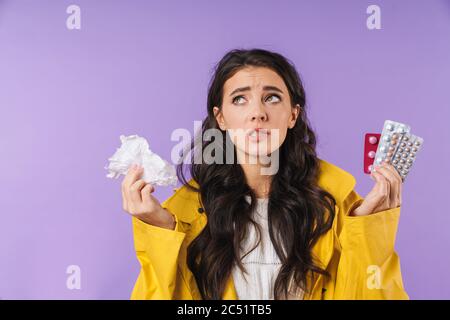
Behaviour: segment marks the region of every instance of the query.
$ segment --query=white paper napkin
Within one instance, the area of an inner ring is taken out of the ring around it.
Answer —
[[[117,179],[120,175],[126,175],[130,167],[134,164],[138,164],[144,168],[142,179],[148,183],[155,185],[163,186],[176,185],[178,181],[174,166],[163,159],[149,149],[149,145],[146,139],[137,135],[133,135],[127,136],[121,135],[120,139],[122,143],[121,147],[117,149],[113,156],[109,158],[109,165],[105,167],[109,172],[105,177]]]

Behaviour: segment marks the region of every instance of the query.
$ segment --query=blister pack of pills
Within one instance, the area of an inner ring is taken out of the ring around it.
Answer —
[[[366,174],[370,174],[373,167],[373,164],[375,157],[381,134],[377,133],[366,133],[365,137],[364,150],[364,171]]]
[[[423,143],[423,138],[414,135],[409,133],[404,133],[399,140],[398,145],[390,162],[396,168],[403,180],[405,179],[411,168],[416,158],[417,154],[421,150]]]
[[[397,170],[403,181],[409,173],[418,153],[421,149],[423,144],[423,138],[414,135],[410,132],[411,128],[407,125],[402,123],[389,120],[386,120],[384,124],[382,132],[379,137],[375,134],[366,134],[365,140],[364,171],[366,173],[370,173],[374,170],[374,165],[380,165],[383,163],[389,163]],[[376,153],[372,152],[376,144]]]

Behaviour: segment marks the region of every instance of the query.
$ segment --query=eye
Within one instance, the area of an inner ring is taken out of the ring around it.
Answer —
[[[271,102],[276,103],[281,101],[281,99],[278,95],[274,94],[270,95],[269,95],[267,99],[266,97],[266,102]]]
[[[232,101],[234,105],[235,104],[242,104],[246,101],[245,100],[244,96],[241,95],[239,96],[234,97]]]

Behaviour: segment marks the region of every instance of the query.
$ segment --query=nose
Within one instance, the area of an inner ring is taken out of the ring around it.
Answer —
[[[261,104],[258,103],[252,110],[250,115],[251,117],[251,121],[257,121],[255,120],[266,121],[267,119],[267,115],[264,108]]]

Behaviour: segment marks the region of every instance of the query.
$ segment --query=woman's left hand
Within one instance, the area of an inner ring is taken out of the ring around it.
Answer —
[[[396,169],[390,164],[383,163],[381,166],[375,167],[375,171],[371,172],[371,177],[375,182],[373,189],[369,192],[360,205],[349,214],[352,216],[362,216],[367,215],[401,206],[402,179]]]

